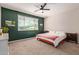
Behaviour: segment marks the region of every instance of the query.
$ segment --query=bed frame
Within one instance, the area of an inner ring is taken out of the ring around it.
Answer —
[[[53,44],[53,42],[50,42],[50,41],[39,38],[36,39],[38,40],[48,44],[53,45],[53,47],[57,48],[58,46],[63,44],[64,44],[64,40],[59,43],[59,45],[55,47]]]

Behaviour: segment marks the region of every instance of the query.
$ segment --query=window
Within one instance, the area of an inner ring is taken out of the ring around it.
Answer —
[[[38,18],[35,18],[26,16],[18,15],[18,31],[23,31],[34,30],[38,30]]]

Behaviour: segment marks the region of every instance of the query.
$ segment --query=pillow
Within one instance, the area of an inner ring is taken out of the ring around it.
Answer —
[[[52,40],[54,40],[60,36],[53,36],[49,38]]]

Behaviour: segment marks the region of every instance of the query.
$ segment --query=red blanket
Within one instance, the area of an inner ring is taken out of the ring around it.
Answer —
[[[54,39],[58,38],[58,36],[52,35],[53,36],[43,34],[39,34],[40,37],[49,38],[47,39],[56,40]]]

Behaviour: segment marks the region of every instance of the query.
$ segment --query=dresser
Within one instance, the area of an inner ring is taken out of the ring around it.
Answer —
[[[8,38],[8,33],[6,33],[1,35],[0,36],[0,55],[7,55],[8,53],[8,42],[9,36]]]

